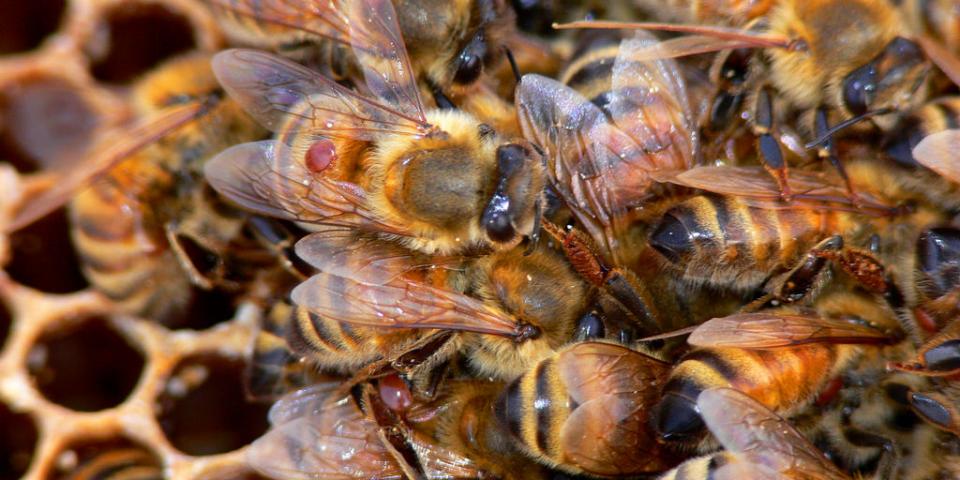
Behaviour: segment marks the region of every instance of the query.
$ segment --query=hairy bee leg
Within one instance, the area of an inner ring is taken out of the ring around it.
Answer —
[[[960,373],[960,319],[954,319],[919,348],[919,352],[914,361],[907,363],[891,363],[890,366],[898,370],[906,371],[923,375],[943,377]]]
[[[204,290],[212,290],[219,280],[223,279],[224,266],[221,258],[203,245],[184,234],[176,221],[169,221],[164,226],[165,236],[179,264],[190,280],[192,284]],[[198,265],[202,261],[207,265]],[[189,244],[185,243],[189,239]]]
[[[841,416],[841,424],[843,428],[843,435],[846,440],[853,445],[861,447],[872,447],[882,449],[881,457],[878,463],[875,478],[880,478],[884,479],[895,478],[896,469],[899,464],[900,453],[894,442],[888,438],[852,426],[850,418],[855,410],[855,406],[848,405],[843,408]]]
[[[543,226],[545,231],[560,243],[562,249],[576,272],[595,287],[602,288],[607,294],[608,299],[620,305],[616,306],[610,305],[610,309],[623,312],[633,319],[632,323],[640,329],[633,328],[625,322],[618,322],[621,335],[645,337],[660,332],[656,314],[650,307],[649,296],[633,274],[618,267],[609,267],[604,265],[589,239],[581,231],[573,229],[565,231],[551,222],[544,221]],[[613,319],[614,315],[608,315],[608,319]]]
[[[773,279],[774,284],[772,288],[764,288],[770,292],[758,298],[741,309],[741,312],[753,312],[769,307],[793,303],[809,297],[814,290],[825,283],[828,278],[824,275],[829,271],[823,269],[829,261],[823,252],[836,252],[843,249],[844,244],[842,236],[836,235],[822,241],[811,249],[799,260],[797,264],[784,274],[779,275]],[[767,280],[768,285],[772,280]]]
[[[788,183],[788,170],[781,146],[772,133],[773,125],[773,107],[770,93],[767,88],[761,88],[757,94],[753,126],[753,132],[758,138],[758,147],[760,154],[760,158],[764,168],[772,175],[781,190],[781,199],[786,202],[792,201],[792,193]]]
[[[818,148],[818,157],[822,160],[827,160],[838,172],[843,180],[848,192],[848,195],[853,205],[859,208],[862,204],[862,200],[852,184],[844,166],[836,154],[836,150],[832,140],[824,141]],[[821,107],[816,110],[814,121],[815,136],[819,138],[828,132],[830,128],[826,110]]]
[[[875,256],[868,251],[850,248],[845,248],[838,251],[821,251],[816,253],[832,261],[853,278],[862,286],[872,293],[885,294],[892,288],[892,282],[886,274],[884,266]]]

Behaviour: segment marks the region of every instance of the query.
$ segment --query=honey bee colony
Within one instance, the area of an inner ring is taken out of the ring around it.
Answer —
[[[583,478],[960,479],[960,109],[960,4],[955,0],[579,0],[0,0],[0,479],[562,479]]]

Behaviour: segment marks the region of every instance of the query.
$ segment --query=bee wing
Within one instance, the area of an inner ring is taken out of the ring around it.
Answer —
[[[743,29],[720,26],[641,22],[591,21],[579,21],[554,26],[558,29],[578,29],[583,28],[606,29],[636,29],[674,32],[688,34],[650,47],[669,55],[653,56],[649,58],[671,58],[730,49],[747,48],[783,48],[788,49],[797,48],[800,44],[794,39],[780,34],[761,33]]]
[[[275,55],[260,51],[245,49],[232,49],[215,54],[212,63],[214,73],[227,92],[246,109],[248,113],[269,130],[293,137],[303,134],[331,138],[344,138],[360,140],[372,140],[387,134],[425,136],[430,130],[420,105],[412,115],[407,107],[401,108],[372,99],[351,90],[303,66]],[[392,85],[389,76],[380,81],[387,86]]]
[[[381,328],[434,328],[475,332],[513,337],[522,336],[521,326],[513,317],[478,300],[461,293],[445,288],[438,288],[417,280],[401,277],[379,284],[361,281],[328,273],[321,273],[310,278],[293,289],[291,297],[296,303],[319,315],[336,321]]]
[[[323,384],[295,392],[280,400],[271,410],[272,428],[251,445],[247,453],[248,463],[260,472],[273,478],[304,479],[328,478],[335,479],[404,479],[402,471],[379,439],[377,424],[365,416],[350,399],[331,400],[330,395],[337,385]]]
[[[573,463],[595,475],[620,475],[659,471],[668,468],[659,452],[660,446],[648,425],[648,413],[655,402],[662,382],[669,372],[670,365],[620,345],[598,342],[582,342],[574,345],[558,354],[555,360],[559,375],[571,400],[578,405],[563,423],[561,441],[570,447],[565,450]]]
[[[408,233],[403,226],[383,223],[367,207],[366,193],[361,187],[349,182],[339,181],[311,172],[300,162],[290,161],[289,157],[277,157],[276,144],[272,140],[235,145],[220,153],[206,163],[204,169],[207,180],[215,190],[240,206],[264,215],[296,221],[326,225],[372,230],[403,235]]]
[[[668,182],[709,192],[740,197],[752,204],[761,208],[774,207],[768,201],[780,199],[780,190],[774,179],[760,167],[710,166],[702,166],[679,172],[665,172],[654,175],[657,181]],[[844,187],[832,183],[817,174],[801,171],[791,171],[788,181],[794,196],[794,203],[806,203],[817,202],[825,208],[856,210],[866,213],[888,212],[893,208],[880,202],[865,192],[861,195],[862,204],[857,209]],[[791,208],[792,203],[781,203],[781,208]]]
[[[882,343],[888,341],[889,337],[881,331],[859,324],[816,316],[775,314],[763,312],[735,314],[727,317],[712,319],[698,326],[688,338],[688,344],[700,347],[730,347],[763,349],[815,343]]]
[[[484,478],[484,472],[478,467],[474,461],[446,446],[441,445],[434,439],[413,429],[408,436],[408,441],[416,453],[427,479],[453,479]]]
[[[616,249],[616,218],[629,207],[640,204],[651,182],[650,173],[658,167],[641,144],[612,124],[597,106],[567,86],[548,78],[532,74],[523,76],[517,91],[518,116],[525,137],[546,149],[552,184],[583,225],[595,239],[606,244],[610,252]]]
[[[56,162],[65,166],[43,175],[36,180],[40,183],[39,194],[20,208],[4,231],[11,232],[26,226],[65,204],[77,191],[107,172],[120,162],[169,133],[202,115],[205,107],[201,104],[190,104],[167,109],[146,119],[141,120],[131,127],[120,128],[103,133],[96,144],[77,158],[70,158]]]
[[[335,2],[322,2],[307,0],[206,0],[206,2],[217,8],[239,15],[251,18],[258,22],[301,31],[332,40],[346,43],[346,39],[349,34],[349,27],[344,23],[343,18],[334,11]]]
[[[382,285],[394,280],[398,277],[413,271],[434,268],[455,268],[463,262],[461,258],[436,256],[427,258],[393,243],[371,238],[358,237],[355,231],[343,229],[327,229],[308,235],[296,243],[295,250],[299,257],[325,273],[349,278],[362,283],[374,285]]]
[[[921,164],[954,183],[960,183],[960,166],[956,160],[956,152],[960,151],[960,130],[952,129],[932,134],[922,139],[912,151],[914,158]]]
[[[838,469],[814,446],[788,422],[742,392],[727,388],[713,388],[702,392],[698,398],[697,405],[708,428],[726,449],[749,463],[757,464],[792,478],[817,479],[837,479],[849,477]]]
[[[555,361],[561,378],[566,385],[568,393],[574,401],[581,403],[605,395],[629,394],[636,396],[639,391],[642,397],[650,396],[652,399],[657,393],[659,382],[669,374],[670,365],[659,360],[621,345],[601,342],[580,342],[558,353]]]
[[[935,39],[922,35],[916,38],[916,39],[926,55],[953,83],[960,86],[960,59],[954,54]]]
[[[432,264],[411,252],[383,242],[360,242],[351,246],[346,244],[344,237],[332,238],[314,235],[311,239],[297,246],[297,251],[323,272],[297,286],[290,295],[294,302],[321,316],[340,322],[377,327],[404,328],[435,328],[469,331],[508,336],[520,336],[522,326],[511,316],[500,310],[446,286],[443,277],[438,280],[431,278]]]
[[[689,106],[685,83],[674,60],[643,61],[635,58],[635,53],[660,42],[649,33],[640,31],[633,38],[622,41],[613,68],[612,83],[607,106],[615,125],[643,146],[656,170],[684,170],[692,166],[695,140],[692,110]]]

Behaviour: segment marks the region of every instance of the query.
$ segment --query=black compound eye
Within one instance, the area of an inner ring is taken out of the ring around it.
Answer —
[[[605,329],[603,319],[595,312],[589,312],[581,317],[579,321],[578,320],[576,339],[579,341],[585,341],[605,337]]]
[[[509,144],[498,147],[497,152],[498,171],[501,177],[510,177],[522,167],[527,157],[527,152],[522,146],[515,144]]]
[[[674,215],[667,214],[662,219],[650,237],[649,244],[670,261],[674,263],[679,263],[683,257],[692,252],[694,247],[690,234],[680,220]]]
[[[697,409],[695,402],[683,397],[672,394],[666,394],[657,406],[656,415],[656,428],[662,439],[666,441],[686,441],[697,437],[704,430],[705,425]]]
[[[860,115],[867,112],[877,88],[877,72],[876,65],[872,62],[850,73],[844,80],[843,93],[843,101],[849,111],[855,115]]]
[[[482,32],[476,35],[464,48],[460,53],[456,61],[457,65],[453,80],[456,84],[470,84],[477,80],[482,72],[484,58],[487,53],[487,45]]]

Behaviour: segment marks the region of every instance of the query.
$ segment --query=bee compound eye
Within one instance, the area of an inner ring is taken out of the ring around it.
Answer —
[[[923,355],[925,366],[930,370],[944,372],[960,369],[960,340],[953,339],[944,342],[926,351]]]
[[[673,263],[679,263],[683,257],[693,251],[694,246],[690,235],[688,231],[681,221],[674,215],[666,214],[661,220],[653,232],[650,237],[649,244],[652,247]]]
[[[602,318],[595,312],[591,311],[580,318],[578,322],[576,338],[580,341],[584,341],[593,339],[602,338],[605,336],[605,328]]]
[[[843,88],[843,101],[848,110],[855,115],[861,115],[867,112],[877,87],[877,72],[875,64],[872,62],[852,72],[844,79]]]
[[[949,427],[953,421],[951,413],[946,407],[935,399],[922,393],[912,392],[909,396],[909,402],[912,408],[920,415],[929,421],[940,426]]]
[[[938,271],[946,263],[951,263],[960,260],[960,231],[952,228],[935,228],[924,231],[919,237],[917,247],[917,255],[922,269],[929,273]]]
[[[469,84],[477,80],[482,70],[482,60],[480,56],[464,51],[458,58],[458,65],[454,77],[454,82],[458,84]]]
[[[677,395],[668,393],[661,399],[656,408],[655,414],[657,431],[663,440],[673,442],[679,442],[694,439],[702,432],[705,426],[694,401]]]
[[[509,144],[498,147],[497,151],[498,171],[502,177],[509,177],[519,171],[525,162],[527,157],[527,151],[521,146],[517,144]]]

